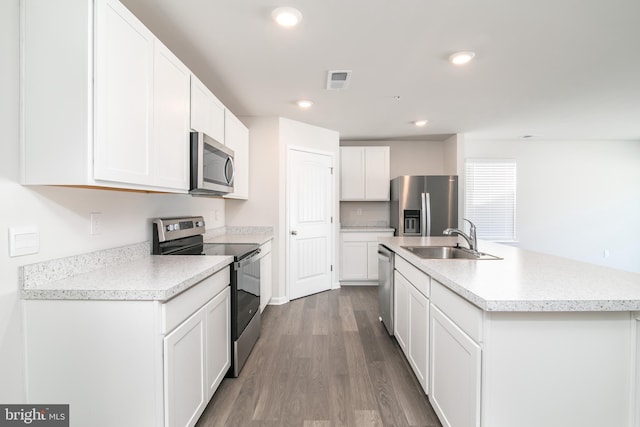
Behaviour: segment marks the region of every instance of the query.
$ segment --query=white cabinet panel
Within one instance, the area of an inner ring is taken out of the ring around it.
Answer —
[[[205,382],[205,310],[200,310],[164,338],[165,408],[165,426],[170,427],[194,426],[205,407],[207,402],[207,390]]]
[[[394,335],[405,355],[407,355],[409,338],[409,297],[411,284],[400,274],[396,271],[394,274]]]
[[[153,77],[153,34],[125,8],[118,1],[102,0],[96,2],[97,9],[96,26],[96,114],[94,151],[94,179],[140,184],[151,184],[150,173],[150,161]]]
[[[378,281],[378,241],[375,242],[367,242],[367,278],[370,280]]]
[[[202,132],[208,135],[220,143],[225,143],[225,107],[218,99],[193,73],[191,76],[191,109],[190,122],[191,128],[195,131]]]
[[[269,303],[272,297],[273,292],[272,273],[272,265],[271,242],[267,242],[261,246],[262,251],[265,255],[260,260],[260,311],[262,312]]]
[[[413,286],[409,287],[409,329],[408,350],[407,355],[409,362],[415,373],[425,393],[428,393],[428,381],[429,339],[429,300]]]
[[[385,146],[363,147],[340,147],[341,163],[341,200],[366,201],[384,201],[389,200],[390,182],[390,147]]]
[[[169,188],[173,188],[185,190],[189,190],[189,161],[190,71],[179,59],[160,42],[156,40],[155,44],[154,67],[154,101],[153,168],[154,184]]]
[[[365,156],[365,200],[389,200],[390,196],[390,147],[385,146],[381,147],[366,147]]]
[[[235,176],[234,179],[234,192],[225,196],[225,198],[244,199],[248,199],[249,193],[249,131],[239,119],[228,110],[225,110],[225,144],[234,151]]]
[[[433,407],[444,427],[476,427],[480,425],[481,348],[433,304],[430,311],[431,339],[430,352],[430,392],[429,399]]]
[[[365,166],[364,147],[340,147],[341,165],[341,191],[340,200],[361,200],[365,199]]]
[[[363,280],[367,279],[368,267],[368,247],[367,242],[343,242],[342,245],[341,280]]]
[[[228,287],[209,302],[204,308],[206,321],[206,358],[207,400],[211,398],[222,381],[231,364],[231,342],[230,287]]]

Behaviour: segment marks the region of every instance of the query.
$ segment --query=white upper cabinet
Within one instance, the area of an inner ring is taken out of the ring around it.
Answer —
[[[225,144],[225,107],[215,96],[195,75],[191,75],[191,110],[190,125],[192,130],[204,133],[221,143]]]
[[[234,192],[225,196],[225,198],[244,199],[248,199],[249,193],[249,131],[245,125],[234,115],[229,110],[225,110],[225,145],[232,149],[234,153],[235,174],[234,181]]]
[[[341,201],[384,201],[389,200],[390,178],[390,146],[375,146],[373,147],[340,147],[341,161]]]
[[[23,0],[22,15],[21,73],[22,91],[22,128],[21,137],[22,183],[36,185],[79,185],[176,192],[188,192],[188,186],[189,76],[188,70],[164,47],[142,23],[117,0],[95,0],[95,11],[90,2],[72,2],[62,7],[56,2]]]
[[[95,107],[94,178],[98,180],[125,182],[147,185],[151,185],[151,163],[153,103],[153,77],[154,38],[152,33],[118,2],[106,1],[97,1],[96,6],[96,52]]]
[[[156,39],[155,45],[154,66],[155,73],[154,84],[154,100],[153,165],[152,174],[155,178],[154,183],[163,187],[185,189],[189,187],[189,173],[190,91],[190,71],[172,52]]]

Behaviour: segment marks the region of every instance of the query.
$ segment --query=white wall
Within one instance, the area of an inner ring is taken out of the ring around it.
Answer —
[[[337,267],[337,254],[339,218],[338,198],[339,194],[338,177],[339,141],[337,132],[280,117],[241,117],[242,121],[250,128],[250,178],[249,201],[227,200],[226,210],[227,226],[256,226],[265,225],[274,227],[274,237],[272,249],[274,266],[273,277],[273,303],[282,303],[288,301],[286,277],[286,244],[288,236],[287,224],[286,183],[287,147],[291,146],[302,147],[333,154],[336,162],[334,173],[336,178],[334,187],[335,199],[334,215],[335,233],[334,263]],[[337,268],[334,268],[334,283],[338,283]]]
[[[464,146],[464,158],[514,158],[517,162],[517,235],[519,247],[553,254],[588,262],[640,273],[640,141],[480,141],[466,139]],[[603,256],[606,249],[609,257]]]
[[[53,187],[24,187],[19,184],[19,127],[18,123],[19,89],[19,0],[2,0],[0,4],[0,100],[0,138],[2,150],[0,157],[0,291],[0,403],[19,403],[25,400],[21,306],[18,285],[18,266],[98,250],[142,242],[151,239],[151,218],[162,216],[204,214],[211,228],[224,225],[224,199],[194,198],[187,195],[171,195]],[[40,234],[40,253],[19,257],[8,257],[8,228],[20,225],[38,225]],[[89,212],[103,213],[102,234],[89,236]],[[220,213],[218,222],[212,221],[212,215],[216,211]]]

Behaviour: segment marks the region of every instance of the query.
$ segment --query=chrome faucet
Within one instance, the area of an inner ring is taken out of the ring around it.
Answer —
[[[464,218],[464,222],[465,221],[469,222],[470,226],[470,231],[468,235],[461,230],[456,228],[448,228],[443,231],[443,235],[448,235],[457,234],[464,238],[467,242],[471,251],[477,251],[477,245],[476,226],[468,219]]]

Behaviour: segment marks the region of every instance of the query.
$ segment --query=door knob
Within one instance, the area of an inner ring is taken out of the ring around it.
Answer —
[[[291,233],[291,235],[296,235],[298,234],[297,230],[292,230]]]

